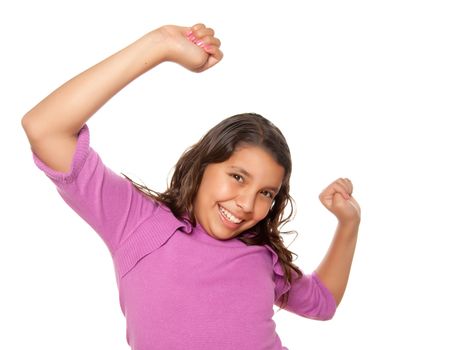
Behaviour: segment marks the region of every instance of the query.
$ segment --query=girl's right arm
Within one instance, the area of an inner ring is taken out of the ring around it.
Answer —
[[[200,23],[191,27],[165,26],[148,33],[130,45],[70,80],[53,92],[27,113],[22,119],[22,125],[28,137],[32,150],[46,165],[59,172],[67,172],[71,165],[76,145],[78,132],[91,116],[112,97],[133,80],[162,62],[168,61],[175,62],[194,72],[201,72],[211,67],[220,61],[223,55],[220,49],[220,41],[214,37],[214,31]]]

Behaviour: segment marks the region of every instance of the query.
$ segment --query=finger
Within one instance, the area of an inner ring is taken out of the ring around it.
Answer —
[[[220,47],[221,45],[221,43],[219,39],[212,37],[207,37],[209,36],[205,37],[195,40],[194,43],[201,47],[205,48],[205,46],[213,46]]]
[[[336,180],[323,191],[323,196],[333,196],[337,193],[341,194],[345,199],[349,199],[350,197],[345,184],[343,181],[337,180]]]
[[[346,181],[349,191],[350,194],[354,193],[353,192],[353,184],[350,179],[346,178],[344,180]]]
[[[201,24],[195,24],[194,26],[190,27],[186,34],[189,38],[191,37],[195,39],[196,38],[197,40],[206,36],[214,36],[214,31],[212,28],[208,28],[204,25],[200,23]]]
[[[335,184],[336,190],[336,192],[340,194],[345,198],[343,199],[350,199],[350,194],[347,187],[345,183],[342,183],[338,182]]]
[[[196,24],[188,28],[186,28],[186,35],[188,36],[193,35],[193,36],[197,35],[197,33],[207,28],[206,27],[204,24],[200,23],[198,24]]]
[[[196,23],[198,24],[194,24],[191,28],[191,30],[196,31],[202,29],[206,27],[203,23]]]
[[[215,34],[214,30],[211,28],[201,28],[203,29],[196,30],[192,30],[193,34],[198,38],[202,38],[208,36],[213,37]]]
[[[221,46],[221,42],[218,38],[206,36],[201,39],[205,45],[211,46],[215,46],[219,48]]]
[[[216,45],[214,46],[221,47],[221,43],[219,39],[214,37],[214,30],[211,28],[202,27],[201,23],[200,25],[196,25],[185,32],[188,39],[199,46],[203,48],[207,45],[211,46]],[[197,28],[197,27],[201,29],[196,30],[193,28]]]
[[[335,181],[345,187],[346,190],[349,195],[352,195],[353,189],[353,185],[351,181],[347,178],[341,178]]]
[[[214,46],[204,46],[204,50],[210,55],[209,60],[207,66],[207,68],[209,68],[213,66],[219,62],[223,57],[223,53],[218,47]]]

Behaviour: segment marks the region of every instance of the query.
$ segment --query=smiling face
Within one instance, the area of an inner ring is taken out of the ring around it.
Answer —
[[[236,149],[229,159],[223,162],[209,164],[205,169],[194,203],[194,209],[196,220],[210,236],[222,240],[230,239],[251,228],[266,217],[273,203],[273,199],[279,191],[284,177],[284,168],[276,162],[268,152],[259,147],[247,145]]]

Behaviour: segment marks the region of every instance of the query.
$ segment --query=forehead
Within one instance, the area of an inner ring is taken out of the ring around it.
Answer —
[[[221,164],[229,168],[237,168],[246,171],[253,179],[265,183],[265,185],[279,187],[283,180],[285,170],[272,156],[269,152],[260,147],[256,146],[247,145],[236,148],[231,157]]]

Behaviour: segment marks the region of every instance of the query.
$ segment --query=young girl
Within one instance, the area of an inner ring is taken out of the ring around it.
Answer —
[[[289,192],[291,158],[285,138],[271,122],[257,114],[241,114],[226,119],[214,127],[196,144],[186,151],[178,161],[168,189],[163,193],[158,193],[112,172],[89,145],[89,131],[86,122],[103,104],[134,79],[162,62],[175,62],[192,71],[201,72],[221,61],[220,43],[211,28],[198,24],[191,27],[164,26],[145,35],[127,47],[70,80],[47,97],[23,117],[22,124],[30,142],[36,164],[54,183],[65,202],[93,227],[105,242],[113,258],[120,299],[120,305],[127,321],[127,340],[133,350],[178,349],[230,349],[270,350],[285,349],[276,333],[273,318],[273,304],[310,319],[326,320],[331,318],[344,293],[352,262],[360,219],[360,209],[352,194],[352,183],[347,179],[337,179],[320,194],[320,201],[338,218],[338,226],[332,243],[324,259],[313,273],[305,276],[292,261],[292,253],[286,248],[280,235],[280,228],[291,218],[283,212],[292,202]]]

